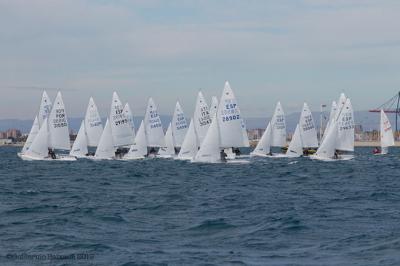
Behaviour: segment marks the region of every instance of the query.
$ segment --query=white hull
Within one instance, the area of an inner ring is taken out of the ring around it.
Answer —
[[[333,158],[326,158],[315,155],[311,155],[309,159],[322,161],[329,162],[342,161],[346,161],[354,159],[354,155],[339,155],[339,157],[337,159]]]
[[[25,154],[19,153],[18,152],[18,157],[25,161],[75,161],[77,160],[76,157],[71,156],[67,155],[56,155],[56,159],[53,159],[49,157],[42,158],[40,157],[30,156]]]

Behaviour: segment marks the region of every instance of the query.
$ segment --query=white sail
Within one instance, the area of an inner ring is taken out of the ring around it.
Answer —
[[[147,145],[150,147],[163,147],[165,144],[164,138],[164,134],[160,117],[158,113],[157,107],[153,99],[149,98],[148,104],[144,120],[145,125],[145,129],[147,140]]]
[[[100,115],[99,114],[97,107],[92,97],[91,97],[88,105],[84,121],[87,138],[87,142],[88,146],[93,147],[97,147],[98,144],[103,131],[103,127]]]
[[[354,117],[353,110],[350,99],[347,99],[340,112],[337,121],[337,127],[338,129],[336,145],[336,149],[342,151],[354,151]]]
[[[130,107],[128,103],[126,103],[123,110],[126,117],[130,126],[131,126],[132,132],[132,136],[134,141],[135,135],[135,130],[133,114]]]
[[[43,121],[42,127],[40,129],[37,135],[33,141],[29,148],[25,153],[27,155],[33,158],[39,159],[43,159],[47,157],[48,157],[48,146],[49,148],[48,141],[48,121],[46,117]]]
[[[194,120],[192,119],[191,119],[187,133],[181,147],[180,151],[178,155],[178,159],[189,160],[193,159],[195,156],[198,150],[199,145],[198,145],[197,141],[197,137],[194,124]]]
[[[250,144],[247,132],[247,129],[244,119],[242,119],[241,124],[242,129],[243,143],[243,147],[250,147]]]
[[[62,98],[61,92],[58,92],[57,96],[54,103],[52,110],[49,115],[49,121],[48,119],[49,127],[49,147],[53,149],[70,150],[70,141],[68,125],[67,117],[65,107]]]
[[[311,112],[307,104],[305,102],[301,114],[299,128],[303,145],[304,148],[311,148],[318,147],[318,140],[317,133],[313,117]]]
[[[380,127],[380,135],[382,151],[383,154],[384,150],[387,150],[387,148],[395,145],[394,137],[392,127],[390,121],[387,116],[383,110],[381,110]]]
[[[209,108],[204,98],[203,94],[199,91],[196,101],[196,103],[193,120],[194,118],[194,124],[198,139],[198,144],[200,145],[204,139],[209,127],[211,123],[211,119],[209,111]]]
[[[46,92],[47,91],[43,91],[41,102],[39,110],[38,118],[38,122],[40,127],[43,125],[43,121],[48,117],[51,111],[52,107],[52,103],[50,98]]]
[[[123,106],[116,92],[114,92],[111,106],[110,117],[110,122],[114,147],[118,147],[129,146],[133,143],[133,132],[128,120],[124,112]]]
[[[272,141],[271,146],[278,147],[284,147],[286,144],[286,128],[285,115],[282,107],[280,102],[278,102],[273,116],[271,120]]]
[[[219,162],[221,158],[220,151],[220,134],[218,124],[218,120],[215,115],[212,120],[211,124],[204,139],[202,144],[201,144],[200,148],[195,157],[194,162],[203,162],[212,163]]]
[[[287,151],[286,154],[288,157],[299,157],[303,155],[303,147],[304,145],[302,141],[301,128],[298,123],[297,125],[291,141],[290,143]]]
[[[143,121],[141,121],[141,123],[136,135],[134,144],[131,146],[129,152],[125,155],[124,159],[140,159],[144,158],[147,154],[147,143],[146,139],[145,126]]]
[[[337,128],[337,124],[335,120],[333,120],[326,134],[324,139],[321,144],[316,153],[315,156],[311,156],[313,157],[321,159],[334,159],[336,149],[336,145],[337,133],[338,132]]]
[[[333,100],[330,112],[330,116],[327,124],[325,128],[321,142],[322,144],[322,142],[325,137],[325,136],[327,133],[331,124],[335,119],[335,118],[337,111],[337,103],[334,101]]]
[[[38,117],[36,116],[33,123],[32,127],[25,143],[22,149],[21,153],[25,153],[29,148],[34,140],[38,133],[40,128],[38,120]]]
[[[71,149],[70,154],[71,156],[80,157],[85,157],[88,153],[88,145],[85,127],[85,123],[86,122],[82,121],[80,128],[77,135],[74,143]]]
[[[237,147],[243,147],[245,144],[243,129],[244,124],[242,123],[242,119],[237,101],[231,88],[227,80],[226,81],[218,108],[217,115],[218,122],[220,135],[220,144],[222,148]]]
[[[100,159],[111,159],[115,157],[115,148],[114,148],[112,132],[111,125],[109,119],[107,119],[105,126],[95,153],[95,158]]]
[[[181,147],[185,137],[188,127],[186,119],[182,108],[178,101],[175,107],[175,109],[172,120],[172,129],[173,143],[174,147]]]
[[[213,96],[211,101],[210,110],[210,117],[215,117],[213,116],[217,113],[218,109],[219,101],[218,103],[218,98],[215,96]]]
[[[347,100],[347,98],[345,94],[343,93],[341,93],[338,101],[337,102],[336,119],[337,121],[337,119],[340,114],[341,109],[342,109],[345,104]]]
[[[272,133],[272,128],[271,123],[268,123],[268,125],[262,136],[253,152],[252,151],[251,155],[258,156],[256,155],[263,156],[267,155],[271,153],[271,149]]]
[[[172,131],[172,123],[170,123],[167,130],[165,134],[165,143],[166,145],[160,148],[158,154],[162,156],[171,156],[175,155],[174,141]]]

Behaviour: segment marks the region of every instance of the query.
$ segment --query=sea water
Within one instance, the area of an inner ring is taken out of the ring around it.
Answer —
[[[248,164],[201,164],[163,159],[154,159],[126,162],[122,161],[32,162],[21,161],[16,155],[18,148],[0,148],[0,265],[262,265],[400,265],[400,150],[392,149],[392,154],[385,156],[373,156],[370,148],[356,148],[356,158],[350,161],[326,162],[312,161],[305,158],[289,159],[252,158]]]

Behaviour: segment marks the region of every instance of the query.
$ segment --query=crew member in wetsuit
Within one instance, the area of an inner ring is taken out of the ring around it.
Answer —
[[[227,155],[224,150],[221,150],[220,154],[220,158],[222,162],[226,162],[227,161],[226,156],[227,158]]]
[[[233,149],[236,156],[240,156],[241,154],[241,152],[239,148],[235,148]]]
[[[334,159],[339,159],[339,154],[337,150],[336,150],[334,154]]]
[[[373,151],[373,154],[380,154],[381,152],[381,150],[377,147],[375,147]]]
[[[120,149],[118,148],[115,152],[115,157],[118,158],[122,158],[122,153]]]
[[[52,159],[56,159],[56,156],[53,150],[49,148],[48,151],[48,156]]]
[[[154,147],[151,147],[151,148],[148,155],[154,155],[154,157],[157,153]]]

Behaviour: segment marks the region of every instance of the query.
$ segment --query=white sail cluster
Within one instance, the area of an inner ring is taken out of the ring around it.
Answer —
[[[70,141],[68,119],[61,93],[58,93],[53,104],[47,93],[43,92],[42,99],[27,140],[19,155],[23,160],[76,160],[76,158],[84,158],[96,160],[110,160],[114,159],[129,160],[144,159],[148,157],[169,158],[205,163],[214,163],[236,158],[240,153],[238,148],[250,146],[245,123],[237,100],[230,84],[226,81],[220,98],[213,96],[209,107],[201,91],[197,94],[193,116],[187,121],[182,105],[177,100],[173,113],[172,119],[167,128],[165,135],[157,105],[153,99],[149,97],[143,120],[135,133],[134,115],[128,103],[123,103],[116,92],[113,93],[110,110],[103,128],[103,123],[94,99],[90,97],[84,118],[81,122],[77,136],[72,145]],[[291,158],[310,155],[310,158],[320,160],[331,160],[352,158],[350,153],[354,152],[354,113],[350,99],[342,93],[338,100],[332,103],[330,116],[323,135],[318,142],[317,128],[311,111],[307,103],[303,104],[299,120],[289,143],[287,132],[285,113],[281,103],[277,102],[273,115],[256,147],[251,153],[251,157]],[[387,153],[389,147],[394,145],[393,132],[388,118],[382,110],[381,115],[381,142],[382,154]]]

